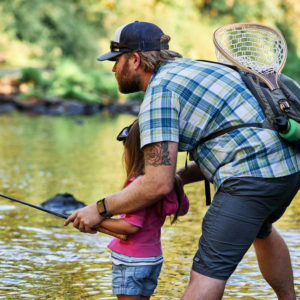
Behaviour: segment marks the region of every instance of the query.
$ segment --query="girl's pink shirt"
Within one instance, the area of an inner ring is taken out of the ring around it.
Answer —
[[[139,231],[129,236],[128,240],[124,241],[114,237],[108,246],[112,251],[129,256],[138,257],[147,257],[158,256],[162,254],[161,239],[161,228],[165,222],[166,216],[173,214],[177,211],[178,205],[176,193],[173,189],[165,198],[150,207],[145,208],[130,214],[124,214],[119,216],[125,220],[125,221],[133,225],[140,227]],[[186,195],[183,194],[181,208],[179,212],[180,217],[188,212],[189,206],[189,201]],[[130,184],[135,178],[131,178],[128,184]]]

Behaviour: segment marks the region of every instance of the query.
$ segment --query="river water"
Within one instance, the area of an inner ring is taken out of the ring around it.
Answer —
[[[119,189],[123,182],[124,170],[121,160],[123,146],[114,139],[119,131],[133,120],[133,116],[125,115],[113,116],[102,114],[90,117],[60,117],[32,116],[15,113],[0,116],[0,193],[37,205],[58,193],[69,192],[79,200],[89,204]],[[116,299],[111,293],[111,264],[106,246],[110,240],[109,236],[102,234],[92,235],[80,233],[71,226],[63,227],[64,220],[34,209],[0,198],[0,299]],[[178,299],[187,284],[193,255],[196,250],[198,238],[201,231],[201,220],[206,210],[202,183],[194,183],[185,188],[191,202],[190,212],[174,225],[167,220],[162,232],[162,238],[165,260],[156,292],[152,299]],[[276,299],[275,295],[260,275],[252,246],[230,279],[223,299]],[[284,216],[276,225],[288,244],[293,262],[296,290],[300,296],[300,192]],[[183,165],[185,157],[183,153],[178,160],[178,166]]]

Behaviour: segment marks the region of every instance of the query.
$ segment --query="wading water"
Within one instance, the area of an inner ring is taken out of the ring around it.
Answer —
[[[124,182],[125,171],[121,161],[123,146],[116,141],[116,136],[124,126],[128,125],[134,120],[134,116],[124,115],[114,117],[103,114],[90,117],[60,117],[32,116],[20,114],[0,115],[0,193],[37,205],[59,193],[71,193],[75,198],[88,204],[119,190]],[[0,299],[114,299],[111,290],[111,269],[110,254],[106,246],[112,237],[101,233],[95,235],[83,234],[72,228],[63,226],[64,220],[41,211],[4,199],[0,199]],[[207,209],[205,205],[204,187],[203,183],[195,183],[184,187],[190,201],[190,211],[173,226],[167,218],[162,231],[162,242],[165,260],[153,299],[179,299],[188,282],[191,265],[201,231],[201,221]],[[252,246],[243,259],[237,270],[230,278],[223,299],[274,299],[275,295],[260,274]],[[300,193],[279,222],[275,224],[289,246],[294,272],[296,290],[300,298]],[[185,154],[181,153],[178,160],[178,166],[184,165]]]

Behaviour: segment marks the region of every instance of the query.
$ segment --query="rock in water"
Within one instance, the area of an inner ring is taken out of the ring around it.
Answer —
[[[50,198],[41,204],[42,207],[46,209],[54,211],[60,213],[69,215],[70,214],[76,210],[85,206],[87,205],[82,202],[77,200],[76,200],[73,195],[68,193],[63,193],[65,194],[56,194],[54,197]]]

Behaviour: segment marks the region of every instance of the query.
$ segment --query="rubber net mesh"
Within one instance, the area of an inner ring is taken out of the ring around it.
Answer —
[[[216,34],[216,39],[225,52],[241,64],[261,74],[267,74],[277,72],[285,60],[285,45],[281,38],[272,31],[258,27],[242,27],[240,28],[234,28],[221,31]],[[216,47],[216,55],[219,62],[233,64],[225,58]]]

